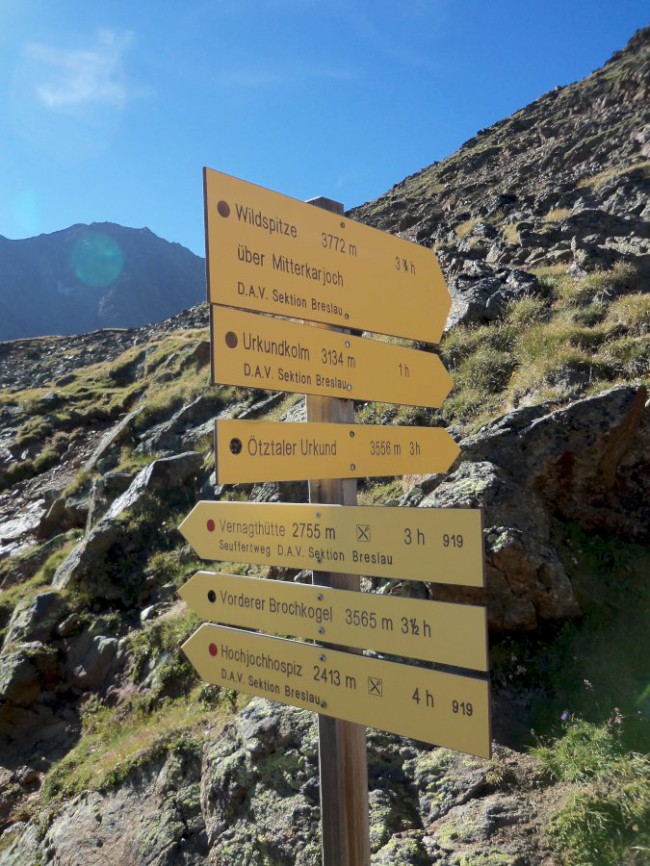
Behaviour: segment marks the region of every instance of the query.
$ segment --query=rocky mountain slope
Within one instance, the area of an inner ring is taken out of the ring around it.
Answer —
[[[650,847],[649,529],[650,521],[650,299],[648,271],[648,108],[650,30],[645,30],[593,76],[543,98],[474,138],[455,155],[394,187],[385,197],[354,212],[356,217],[436,247],[454,295],[454,317],[437,351],[454,376],[455,389],[440,411],[356,403],[358,423],[444,425],[460,443],[462,453],[447,476],[367,479],[360,486],[360,503],[410,507],[482,507],[488,589],[480,591],[401,581],[364,580],[365,590],[487,603],[490,618],[494,757],[480,760],[375,731],[368,731],[372,865],[526,866],[646,864]],[[22,340],[0,344],[0,866],[166,866],[210,864],[314,866],[320,862],[317,762],[314,715],[202,684],[177,649],[198,623],[177,599],[176,590],[202,565],[175,529],[198,498],[302,500],[304,484],[214,486],[212,422],[220,417],[303,417],[300,397],[209,386],[208,310],[200,306],[144,328]],[[224,563],[223,570],[282,580],[309,580],[305,573]]]
[[[168,317],[205,299],[204,260],[179,245],[162,240],[147,229],[132,229],[109,223],[87,225],[76,225],[62,231],[23,240],[10,240],[0,236],[0,341],[50,334],[75,334],[108,327],[119,328],[139,326]]]
[[[492,321],[507,302],[528,289],[518,285],[512,270],[564,265],[575,275],[611,267],[616,262],[631,263],[644,281],[650,276],[650,56],[648,29],[637,32],[626,48],[584,80],[550,92],[513,115],[480,132],[450,157],[405,179],[380,198],[350,212],[355,218],[434,248],[455,290],[455,309],[450,321]]]

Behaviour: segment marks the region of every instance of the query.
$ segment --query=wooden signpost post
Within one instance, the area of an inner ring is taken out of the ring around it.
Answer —
[[[206,572],[196,573],[179,594],[206,621],[182,647],[201,677],[208,682],[316,711],[319,719],[319,762],[324,866],[370,866],[366,725],[486,757],[491,754],[486,612],[482,607],[417,600],[360,592],[360,575],[481,587],[484,583],[481,515],[477,510],[357,507],[356,477],[447,471],[459,450],[445,429],[354,425],[353,399],[438,407],[453,384],[437,355],[349,333],[349,327],[431,343],[438,342],[452,302],[433,252],[344,218],[341,205],[324,198],[303,203],[208,169],[204,173],[208,284],[211,313],[212,383],[307,394],[307,424],[217,420],[215,446],[218,484],[309,479],[309,504],[199,502],[181,525],[181,532],[202,559],[312,569],[313,586]],[[456,674],[365,656],[364,649],[463,669]],[[303,638],[303,642],[270,636],[266,632]]]
[[[326,715],[321,712],[318,717],[319,737],[319,769],[323,866],[334,866],[337,862],[351,866],[370,864],[369,794],[365,721],[340,714]],[[356,479],[344,477],[309,481],[309,500],[321,510],[326,507],[356,506]],[[307,423],[334,423],[351,424],[355,420],[352,400],[316,395],[306,396]],[[354,570],[329,569],[321,571],[316,568],[312,572],[312,583],[319,586],[358,593],[360,589],[360,578]],[[359,652],[353,649],[349,653]]]

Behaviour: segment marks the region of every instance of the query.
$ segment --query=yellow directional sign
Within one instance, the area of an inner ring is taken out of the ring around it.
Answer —
[[[216,685],[239,690],[355,723],[381,729],[429,743],[484,757],[490,757],[489,687],[485,680],[420,668],[210,624],[203,624],[183,645],[184,652],[203,680]]]
[[[209,300],[214,303],[431,342],[439,340],[452,302],[434,252],[416,244],[261,187],[206,168],[204,175]]]
[[[216,448],[217,484],[286,480],[345,478],[446,472],[461,451],[445,428],[435,428],[325,423],[300,423],[233,420],[217,420],[215,434]]]
[[[370,339],[351,336],[322,328],[240,311],[221,306],[211,306],[212,359],[212,383],[335,397],[434,407],[440,406],[452,387],[452,379],[437,355]]]
[[[481,512],[477,509],[454,509],[414,508],[200,501],[178,528],[201,559],[268,565],[472,586],[484,586]]]
[[[488,670],[486,610],[481,607],[349,591],[295,583],[200,571],[178,590],[181,597],[193,611],[206,620],[273,633],[414,658],[483,671]]]

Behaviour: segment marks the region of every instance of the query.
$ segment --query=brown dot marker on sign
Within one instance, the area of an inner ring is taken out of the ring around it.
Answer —
[[[226,345],[230,348],[235,348],[238,344],[238,340],[237,336],[234,332],[230,331],[225,334],[225,341]]]
[[[206,524],[208,532],[214,532],[214,531],[216,527],[215,521],[212,519],[208,519]]]
[[[217,656],[218,652],[218,648],[216,644],[212,643],[209,646],[209,651],[210,655],[214,657]]]
[[[220,200],[217,205],[217,210],[220,216],[224,218],[229,217],[230,213],[230,208],[228,203],[224,200]]]

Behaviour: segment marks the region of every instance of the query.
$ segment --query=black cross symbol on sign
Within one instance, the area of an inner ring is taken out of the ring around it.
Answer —
[[[357,536],[356,540],[359,542],[370,542],[371,538],[370,533],[370,524],[357,524]]]
[[[382,697],[383,695],[383,680],[373,677],[368,677],[368,691],[370,695]]]

